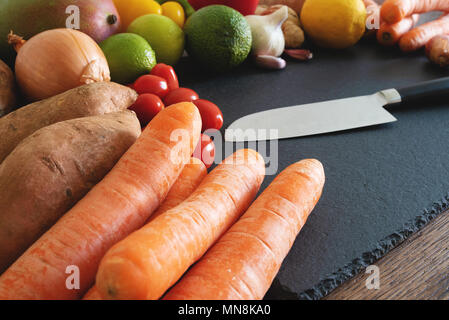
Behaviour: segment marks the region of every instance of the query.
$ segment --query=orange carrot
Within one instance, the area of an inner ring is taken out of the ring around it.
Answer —
[[[426,56],[428,57],[429,61],[443,68],[449,66],[449,35],[438,35],[430,40],[426,45]]]
[[[175,283],[190,266],[202,256],[205,252],[233,223],[247,208],[256,195],[263,180],[265,169],[264,159],[255,151],[251,150],[240,150],[226,159],[208,175],[190,197],[176,207],[160,215],[151,222],[115,245],[107,252],[100,264],[96,279],[97,286],[102,297],[109,299],[158,299],[171,286]]]
[[[198,186],[207,174],[207,168],[201,160],[192,157],[189,163],[186,164],[181,174],[168,193],[164,201],[157,210],[150,217],[147,222],[148,223],[161,214],[175,207],[190,196],[191,194]],[[83,298],[85,300],[101,300],[101,296],[96,286],[93,286]]]
[[[152,212],[158,207],[181,172],[184,166],[189,160],[199,138],[201,129],[201,119],[197,108],[191,103],[181,103],[169,107],[160,112],[150,123],[136,142],[125,154],[107,176],[22,255],[0,278],[0,299],[76,299],[81,297],[93,283],[100,260],[111,246],[144,224]],[[66,281],[69,276],[66,272],[67,266],[74,266],[79,269],[80,281],[80,289],[71,290],[66,287]]]
[[[178,179],[170,190],[161,206],[150,217],[148,222],[154,220],[158,216],[163,213],[175,207],[189,197],[192,193],[198,186],[205,177],[207,175],[207,171],[206,167],[202,161],[196,158],[192,157],[190,163],[186,164],[181,174]]]
[[[449,34],[449,14],[445,14],[438,19],[424,24],[417,27],[408,32],[399,40],[399,45],[402,51],[407,52],[415,51],[425,46],[427,42],[431,40],[434,36],[445,34]]]
[[[246,212],[205,255],[195,266],[191,268],[175,286],[165,295],[164,299],[171,300],[217,300],[242,299],[249,300],[262,299],[269,288],[280,267],[283,260],[289,251],[295,239],[321,195],[325,178],[323,168],[320,162],[316,160],[304,160],[290,166],[281,173],[259,197]]]
[[[381,19],[386,22],[390,24],[396,23],[400,21],[406,17],[410,16],[415,13],[424,13],[432,11],[449,11],[449,1],[445,0],[386,0],[383,4],[381,8]]]
[[[419,14],[415,14],[410,17],[405,18],[398,22],[393,24],[383,23],[381,24],[380,28],[377,33],[377,39],[380,44],[387,46],[392,46],[396,44],[404,34],[411,30],[418,21],[419,17]]]

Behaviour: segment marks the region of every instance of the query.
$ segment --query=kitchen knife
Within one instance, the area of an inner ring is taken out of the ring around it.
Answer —
[[[449,77],[421,83],[401,89],[390,89],[381,91],[371,95],[315,103],[274,109],[251,114],[241,118],[232,123],[225,132],[225,140],[235,142],[280,139],[314,135],[382,124],[396,121],[398,120],[383,107],[397,105],[405,106],[409,104],[449,95]]]

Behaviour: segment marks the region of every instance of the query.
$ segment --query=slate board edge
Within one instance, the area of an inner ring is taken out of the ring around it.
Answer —
[[[409,222],[405,223],[403,227],[390,235],[379,241],[373,250],[363,253],[361,256],[356,258],[351,262],[330,275],[326,277],[313,287],[301,293],[297,294],[293,292],[286,286],[278,282],[278,290],[282,291],[281,295],[285,297],[291,297],[292,299],[307,300],[318,300],[326,296],[340,285],[349,280],[358,274],[368,266],[373,264],[416,232],[420,230],[432,220],[440,214],[446,211],[449,207],[449,192],[441,201],[434,203],[430,209],[424,209],[422,214],[417,216]]]

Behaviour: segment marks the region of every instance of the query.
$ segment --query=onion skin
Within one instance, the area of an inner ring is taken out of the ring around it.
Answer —
[[[22,91],[29,101],[35,101],[45,99],[79,86],[90,83],[104,81],[110,81],[110,74],[107,61],[102,51],[92,38],[81,32],[70,29],[55,29],[43,32],[33,37],[20,47],[15,64],[16,79]]]

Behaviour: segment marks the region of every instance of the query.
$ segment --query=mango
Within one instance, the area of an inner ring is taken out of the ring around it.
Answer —
[[[118,13],[112,0],[0,0],[0,59],[6,60],[11,66],[15,56],[15,52],[7,41],[7,36],[11,30],[16,34],[21,36],[26,40],[39,33],[46,30],[57,28],[71,27],[76,29],[79,20],[79,30],[91,36],[95,41],[100,42],[107,38],[111,35],[117,33],[120,28],[120,18]]]

